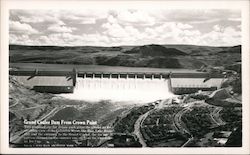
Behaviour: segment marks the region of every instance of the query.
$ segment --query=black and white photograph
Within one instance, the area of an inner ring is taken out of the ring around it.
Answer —
[[[104,148],[108,149],[133,148],[242,148],[243,144],[243,103],[242,56],[242,10],[235,8],[195,8],[143,7],[94,7],[76,8],[9,9],[8,26],[8,40],[9,44],[8,63],[8,114],[9,148]]]

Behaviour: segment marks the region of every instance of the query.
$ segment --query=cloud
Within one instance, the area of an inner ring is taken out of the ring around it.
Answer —
[[[112,23],[109,23],[109,22],[102,25],[102,27],[104,30],[102,34],[108,37],[110,42],[109,41],[108,45],[116,46],[114,45],[126,45],[130,44],[131,45],[139,43],[143,36],[143,33],[138,30],[138,29],[131,25],[120,25],[119,23],[115,23],[118,21],[114,20],[111,20]]]
[[[235,28],[230,27],[226,27],[224,30],[224,35],[230,37],[240,37],[241,36],[241,32],[234,29]]]
[[[222,30],[221,26],[217,25],[214,25],[213,28],[214,31],[218,32]]]
[[[78,46],[89,45],[104,46],[109,43],[109,38],[103,35],[97,33],[93,34],[86,34],[78,35],[74,35],[70,33],[53,33],[55,34],[43,35],[35,39],[31,39],[30,36],[26,35],[27,36],[21,36],[11,35],[10,38],[10,43],[14,43],[26,45],[35,45],[33,44],[40,45],[51,45],[62,46],[60,45],[69,46]]]
[[[106,36],[99,34],[100,33],[91,34],[73,35],[69,33],[63,33],[59,34],[53,34],[49,35],[46,39],[51,43],[57,45],[63,44],[65,45],[72,46],[76,45],[78,46],[89,45],[104,46],[108,44],[109,42],[109,38]]]
[[[80,20],[82,21],[79,23],[84,24],[95,24],[96,23],[96,19],[92,18],[84,18],[84,20]]]
[[[29,39],[29,36],[27,35],[18,35],[10,34],[9,36],[9,40],[10,44],[21,44],[26,43],[23,41]]]
[[[9,37],[9,42],[10,44],[25,45],[45,45],[43,44],[39,41],[36,39],[32,39],[30,35],[24,34],[20,34],[18,35],[14,34],[10,34]]]
[[[23,16],[19,16],[21,22],[32,23],[40,23],[45,21],[44,18],[35,17],[33,16],[29,17]]]
[[[112,37],[125,37],[127,35],[123,28],[118,24],[113,24],[108,23],[104,24],[101,26],[107,30],[103,32],[103,33],[108,35]]]
[[[10,19],[15,17],[19,19],[21,22],[28,23],[40,23],[53,24],[64,25],[65,23],[61,20],[60,19],[58,15],[55,11],[49,10],[11,10],[10,13]]]
[[[37,34],[39,33],[36,29],[32,28],[29,24],[23,23],[18,22],[20,21],[10,21],[9,23],[9,27],[10,33],[25,34]]]
[[[161,25],[153,27],[146,27],[142,30],[140,30],[134,26],[130,25],[121,25],[117,23],[117,20],[115,20],[111,17],[108,23],[103,24],[102,27],[106,30],[102,33],[110,37],[112,41],[110,44],[114,45],[125,44],[123,45],[128,44],[132,45],[141,44],[139,45],[155,43],[156,44],[168,44],[179,43],[184,44],[197,42],[199,40],[195,39],[201,34],[198,30],[191,29],[193,28],[191,25],[185,24],[178,22],[179,23],[171,22],[167,22]]]
[[[163,44],[194,44],[199,45],[222,46],[233,45],[240,44],[241,36],[240,21],[241,19],[240,10],[213,10],[203,10],[199,9],[193,10],[175,10],[153,9],[113,9],[111,10],[105,9],[63,10],[10,10],[10,43],[14,43],[40,45],[55,45],[72,46],[76,45],[80,46],[89,45],[105,46],[124,45]]]
[[[149,12],[149,13],[157,19],[157,21],[162,22],[180,22],[198,24],[207,23],[211,23],[218,22],[222,20],[235,19],[240,20],[241,16],[240,10],[219,9],[194,9],[191,10],[187,9],[178,9],[176,10],[153,10]]]
[[[190,29],[193,27],[179,22],[178,23],[174,22],[167,22],[162,25],[152,28],[146,28],[145,31],[146,32],[144,37],[150,39],[150,37],[153,37],[155,41],[158,41],[162,43],[160,44],[169,44],[178,43],[182,44],[189,43],[192,41],[186,42],[187,39],[190,40],[194,40],[197,36],[201,34],[198,30]],[[184,39],[185,37],[186,39]]]
[[[181,29],[190,29],[194,27],[188,24],[178,23],[177,22],[177,27]]]
[[[47,30],[51,32],[58,33],[69,33],[74,31],[75,30],[77,29],[73,27],[67,27],[63,25],[52,25],[50,26],[49,26]]]
[[[64,20],[66,20],[72,23],[73,21],[73,23],[88,24],[95,24],[96,22],[96,18],[91,17],[79,16],[74,15],[70,14],[66,15],[60,17]]]
[[[97,20],[107,18],[108,14],[107,10],[94,10],[94,11],[90,9],[85,9],[83,10],[65,10],[62,12],[57,12],[58,16],[61,20],[66,20],[72,23],[85,24],[95,24]]]
[[[210,45],[219,46],[224,46],[237,45],[241,44],[241,32],[231,27],[221,27],[217,25],[215,26],[214,26],[212,31],[204,34],[199,38],[200,42],[200,44]]]
[[[203,45],[226,46],[235,45],[240,44],[240,32],[231,27],[222,27],[218,25],[213,26],[210,32],[203,34],[199,31],[194,29],[183,29],[182,26],[178,28],[179,23],[170,22],[163,25],[152,28],[145,28],[144,31],[140,31],[132,26],[122,26],[118,24],[109,24],[103,25],[106,30],[102,33],[84,34],[86,33],[80,35],[76,34],[68,33],[60,32],[62,33],[52,33],[48,35],[43,35],[35,39],[31,39],[29,35],[10,35],[10,43],[26,44],[31,45],[50,45],[79,46],[88,45],[97,46],[101,46],[132,45],[136,45],[153,44],[151,43],[160,44],[190,44]]]
[[[117,19],[112,15],[109,15],[107,19],[108,22],[112,24],[115,23],[117,23]]]
[[[52,24],[65,25],[64,21],[72,22],[80,24],[93,24],[95,23],[97,19],[104,18],[107,16],[107,12],[101,11],[94,11],[90,10],[86,9],[88,10],[62,10],[64,11],[58,10],[11,10],[10,13],[12,19],[14,16],[18,16],[18,18],[21,22],[30,23],[41,23]]]
[[[120,10],[115,12],[117,20],[119,24],[130,25],[135,25],[133,24],[140,25],[154,25],[155,23],[155,18],[151,16],[146,12],[142,10],[143,11],[137,10]]]
[[[115,38],[118,38],[127,37],[128,35],[124,28],[120,25],[116,23],[115,24],[105,23],[107,24],[103,24],[102,27],[107,30],[102,33],[109,35],[108,36]]]
[[[235,21],[240,22],[241,20],[241,18],[228,18],[229,21]]]
[[[113,38],[113,42],[114,40],[114,38],[120,38],[119,40],[123,38],[130,38],[130,40],[134,40],[132,39],[137,38],[140,33],[138,30],[138,29],[131,25],[127,24],[128,25],[123,25],[119,23],[119,19],[115,18],[113,15],[109,15],[107,19],[107,23],[102,24],[102,26],[101,26],[104,30],[103,34],[105,34]]]

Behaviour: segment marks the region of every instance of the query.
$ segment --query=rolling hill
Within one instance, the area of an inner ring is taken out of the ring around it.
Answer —
[[[131,54],[140,54],[142,56],[154,56],[152,57],[161,56],[176,56],[187,55],[187,54],[175,48],[167,48],[163,46],[159,45],[151,44],[153,45],[147,45],[135,47],[132,49],[124,52],[124,53]]]
[[[11,63],[17,62],[22,63],[31,63],[66,64],[100,65],[117,66],[140,67],[172,68],[180,68],[197,69],[204,65],[209,66],[221,66],[233,64],[235,62],[241,62],[241,46],[225,47],[196,46],[194,45],[163,45],[149,44],[151,45],[135,46],[127,46],[107,47],[85,46],[77,46],[73,47],[61,46],[33,46],[11,45],[9,47],[10,51],[9,55],[9,59]]]

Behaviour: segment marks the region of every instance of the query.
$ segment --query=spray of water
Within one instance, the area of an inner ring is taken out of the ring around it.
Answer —
[[[136,79],[130,78],[126,79],[106,78],[77,78],[76,86],[73,94],[61,94],[60,96],[71,99],[78,100],[92,101],[109,100],[122,102],[125,101],[143,103],[148,102],[152,102],[157,100],[169,98],[175,96],[171,92],[169,88],[170,87],[168,79]]]

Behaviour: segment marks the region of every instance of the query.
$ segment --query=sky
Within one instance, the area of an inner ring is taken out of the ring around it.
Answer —
[[[132,45],[159,44],[186,44],[210,46],[232,46],[241,44],[241,14],[240,10],[226,9],[211,9],[207,10],[201,9],[184,9],[180,10],[168,9],[97,9],[72,10],[10,10],[9,23],[9,43],[21,45],[44,45],[67,46],[109,46]]]

